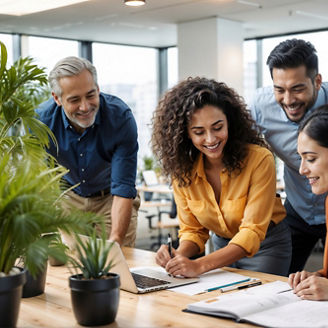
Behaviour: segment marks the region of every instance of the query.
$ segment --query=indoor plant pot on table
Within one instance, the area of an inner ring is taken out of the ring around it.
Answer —
[[[71,289],[71,299],[74,314],[78,323],[85,326],[95,326],[109,324],[115,320],[118,309],[120,292],[120,278],[118,274],[109,272],[114,265],[111,260],[109,263],[107,259],[114,242],[106,240],[106,235],[105,230],[103,227],[101,239],[97,239],[95,232],[89,237],[83,238],[76,234],[76,255],[70,258],[73,268],[82,272],[76,273],[69,277],[69,285]]]

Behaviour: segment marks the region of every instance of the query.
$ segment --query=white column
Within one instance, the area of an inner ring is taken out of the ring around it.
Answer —
[[[178,73],[179,81],[190,76],[194,77],[199,76],[216,79],[221,82],[225,82],[228,86],[234,88],[241,96],[243,93],[243,60],[242,56],[243,48],[243,29],[241,23],[214,17],[206,19],[182,23],[178,24]]]

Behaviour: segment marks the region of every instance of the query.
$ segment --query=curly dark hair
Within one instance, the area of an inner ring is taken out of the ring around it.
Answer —
[[[267,147],[258,130],[243,100],[234,90],[230,88],[224,83],[220,83],[212,79],[197,77],[193,78],[189,77],[168,91],[160,101],[154,113],[152,121],[153,125],[152,142],[152,146],[153,152],[159,161],[163,169],[165,175],[177,180],[180,186],[185,186],[190,185],[192,169],[200,151],[194,147],[191,140],[188,136],[188,125],[194,112],[202,108],[207,105],[211,105],[220,108],[226,116],[228,124],[228,139],[223,152],[223,164],[230,174],[235,170],[240,171],[243,166],[242,161],[246,157],[248,150],[247,144],[255,144]]]

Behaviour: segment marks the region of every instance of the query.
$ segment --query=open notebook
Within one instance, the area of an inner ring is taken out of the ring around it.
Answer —
[[[133,268],[129,269],[125,258],[118,243],[115,242],[109,254],[108,261],[113,260],[114,266],[111,271],[120,275],[121,289],[134,293],[145,293],[159,290],[166,289],[197,282],[200,278],[184,278],[170,277],[167,273],[151,267]],[[64,242],[73,250],[75,241],[70,237],[64,237]],[[80,235],[81,239],[87,240],[89,237]]]
[[[185,311],[214,316],[233,319],[239,322],[246,322],[255,324],[262,327],[283,328],[321,328],[328,327],[328,321],[327,317],[328,309],[328,301],[311,301],[303,300],[295,295],[286,282],[277,281],[251,288],[225,295],[220,295],[194,303],[188,305]]]

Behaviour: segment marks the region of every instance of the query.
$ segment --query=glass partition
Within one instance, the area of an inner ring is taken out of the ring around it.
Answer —
[[[176,47],[170,47],[172,48],[168,48],[168,53],[167,51],[168,57],[168,88],[170,88],[174,86],[178,81],[178,48]]]
[[[157,49],[151,48],[129,46],[93,43],[93,61],[97,69],[98,75],[98,81],[101,91],[115,95],[119,97],[130,106],[134,114],[138,128],[138,135],[139,147],[138,160],[141,166],[143,156],[151,156],[150,144],[151,132],[151,120],[153,112],[156,107],[158,99],[157,68],[157,63],[158,53]]]
[[[47,73],[47,75],[57,62],[59,60],[65,57],[70,56],[78,56],[78,42],[76,41],[48,38],[41,37],[23,36],[22,39],[22,57],[29,56],[35,59],[35,63],[42,67],[44,67]]]

